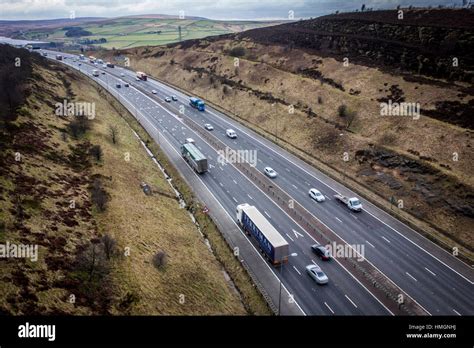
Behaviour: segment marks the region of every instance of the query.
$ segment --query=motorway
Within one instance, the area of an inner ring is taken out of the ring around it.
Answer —
[[[179,147],[187,137],[194,138],[199,149],[209,159],[210,171],[199,178],[218,201],[225,212],[235,220],[235,209],[237,204],[248,203],[256,206],[280,232],[290,245],[290,252],[298,255],[290,258],[288,264],[272,271],[282,281],[287,291],[292,294],[302,313],[312,315],[391,315],[390,311],[363,286],[335,259],[329,262],[318,260],[309,247],[318,241],[287,214],[269,197],[234,166],[218,161],[216,150],[196,133],[183,123],[182,118],[187,116],[201,125],[209,122],[214,128],[213,135],[234,150],[256,150],[257,156],[256,168],[261,172],[265,166],[270,166],[280,174],[272,181],[299,203],[322,223],[349,244],[364,247],[364,258],[406,293],[431,315],[474,315],[474,278],[472,269],[454,257],[417,234],[408,227],[366,201],[362,213],[353,213],[332,198],[334,194],[339,193],[355,196],[351,191],[257,134],[208,106],[206,112],[200,112],[188,106],[189,96],[157,81],[136,81],[134,73],[121,67],[102,69],[86,62],[74,63],[70,57],[63,62],[79,70],[108,88],[138,118],[142,118],[160,132],[160,139],[167,142],[179,152]],[[305,272],[305,265],[317,262],[328,276],[330,281],[327,286],[318,286]],[[317,203],[309,198],[308,191],[313,186],[326,196],[326,202]],[[224,132],[229,128],[235,129],[238,139],[229,139]],[[105,70],[106,74],[96,78],[91,76],[92,69]],[[115,88],[116,82],[133,84],[128,88]],[[172,95],[177,96],[178,100],[168,103],[163,99]],[[157,91],[156,96],[151,93],[152,89]],[[247,238],[248,243],[256,244]],[[51,58],[55,54],[49,51]]]

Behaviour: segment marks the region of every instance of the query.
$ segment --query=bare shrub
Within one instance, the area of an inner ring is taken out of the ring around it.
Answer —
[[[100,161],[102,160],[103,152],[100,145],[95,145],[90,148],[89,153],[92,156],[97,160],[95,161]]]
[[[102,242],[106,258],[109,260],[118,253],[117,244],[116,240],[108,234],[106,234],[101,238],[101,242]]]
[[[153,258],[153,265],[158,269],[159,269],[166,265],[167,259],[166,254],[164,251],[160,251],[156,253]]]

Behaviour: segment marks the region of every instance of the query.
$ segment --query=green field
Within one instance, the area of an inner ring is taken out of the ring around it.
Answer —
[[[118,49],[135,47],[140,46],[150,46],[163,45],[180,41],[179,30],[181,26],[181,40],[196,39],[217,35],[239,32],[255,28],[278,24],[279,22],[241,21],[222,21],[203,19],[181,19],[141,18],[117,18],[92,23],[78,24],[76,25],[93,34],[88,36],[70,38],[65,36],[66,31],[62,28],[42,30],[33,30],[29,31],[24,34],[26,38],[31,39],[69,43],[77,43],[81,40],[87,39],[91,40],[106,39],[106,43],[93,45],[109,49],[113,48]]]

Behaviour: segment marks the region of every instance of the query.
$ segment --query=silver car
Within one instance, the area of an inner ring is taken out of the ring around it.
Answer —
[[[270,167],[265,167],[264,170],[265,175],[266,175],[271,178],[276,178],[277,176],[277,172],[275,171]]]
[[[318,202],[322,202],[325,201],[325,196],[321,194],[322,193],[318,190],[314,188],[311,188],[309,191],[309,193],[310,197]]]
[[[306,266],[306,270],[310,277],[317,283],[321,285],[323,284],[327,284],[328,282],[328,278],[324,272],[322,271],[320,267],[314,264],[313,264]]]

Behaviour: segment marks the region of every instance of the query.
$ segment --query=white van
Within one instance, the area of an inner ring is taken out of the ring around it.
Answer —
[[[226,131],[226,135],[230,138],[233,139],[237,138],[237,135],[235,131],[231,129],[227,129]]]

